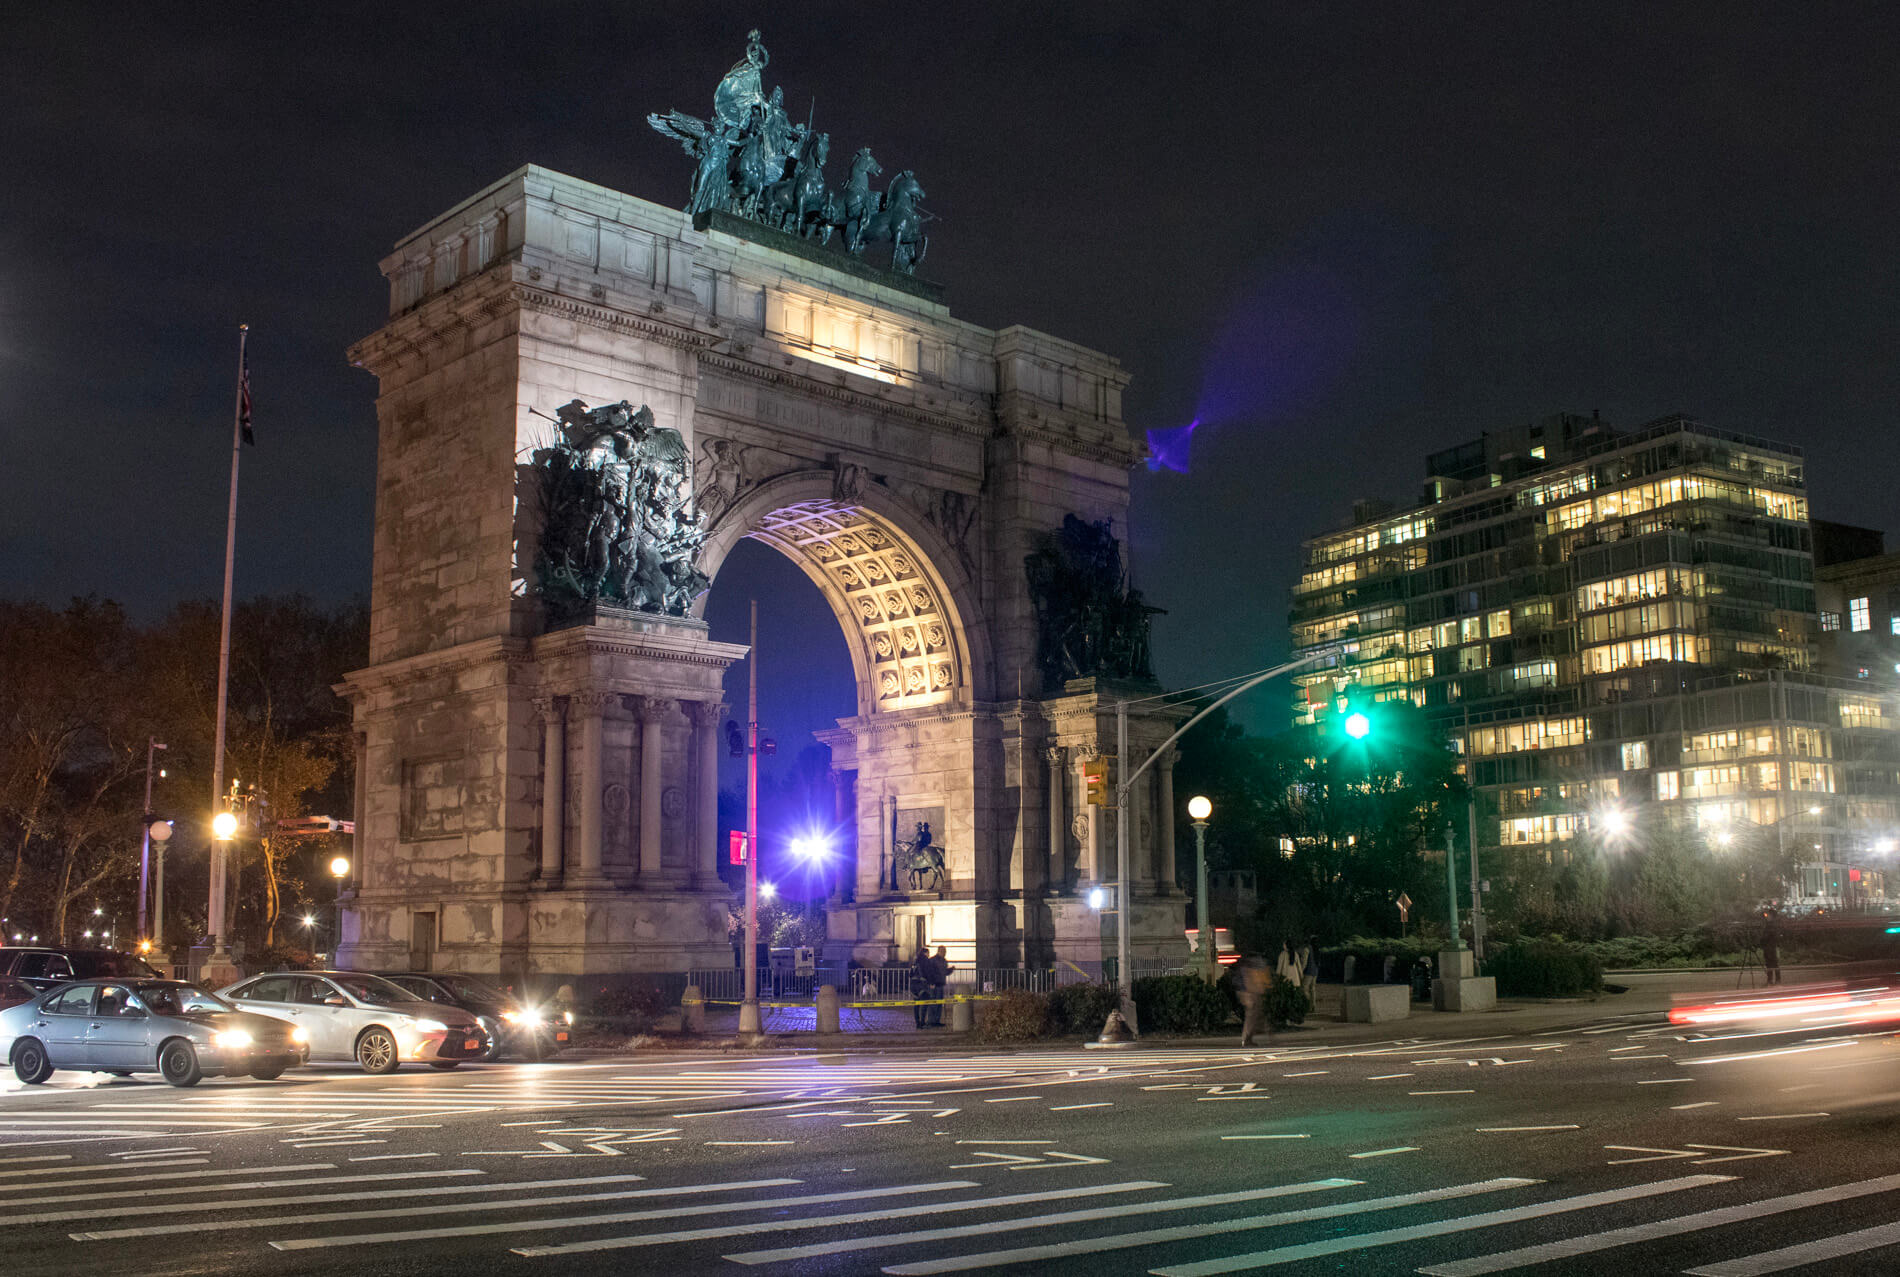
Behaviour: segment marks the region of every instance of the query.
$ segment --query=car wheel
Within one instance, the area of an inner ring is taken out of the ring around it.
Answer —
[[[251,1069],[250,1074],[255,1080],[266,1081],[275,1080],[283,1074],[288,1066],[282,1061],[265,1064],[261,1063],[256,1065]]]
[[[445,1061],[431,1061],[430,1066],[435,1069],[447,1071],[452,1070],[458,1067],[462,1061],[456,1060],[447,1060]]]
[[[175,1039],[165,1044],[159,1055],[159,1070],[165,1081],[176,1087],[189,1087],[198,1084],[203,1075],[196,1051],[190,1043],[182,1040]]]
[[[400,1063],[399,1049],[393,1036],[385,1029],[373,1028],[362,1035],[357,1044],[356,1055],[358,1062],[365,1072],[377,1075],[392,1073],[397,1069]]]
[[[29,1038],[21,1041],[15,1046],[13,1053],[13,1065],[16,1075],[24,1084],[36,1085],[45,1082],[54,1071],[44,1046],[38,1040]]]

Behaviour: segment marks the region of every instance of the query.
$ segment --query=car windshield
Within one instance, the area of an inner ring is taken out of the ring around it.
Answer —
[[[135,989],[140,999],[153,1014],[170,1015],[234,1011],[234,1007],[213,995],[188,985],[168,983],[136,984]]]
[[[326,977],[359,1001],[375,1005],[386,1005],[423,1000],[420,995],[413,993],[377,976],[361,974],[333,974]]]
[[[431,978],[457,999],[468,1002],[497,1007],[507,1005],[510,999],[499,990],[482,982],[465,977],[450,975],[436,975]]]

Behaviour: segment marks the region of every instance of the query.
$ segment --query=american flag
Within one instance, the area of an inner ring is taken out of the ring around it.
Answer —
[[[241,358],[239,392],[239,423],[242,442],[247,445],[256,445],[252,425],[252,400],[248,366],[248,355],[246,351]]]

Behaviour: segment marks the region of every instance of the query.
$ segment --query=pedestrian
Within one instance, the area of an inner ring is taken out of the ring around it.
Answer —
[[[1280,979],[1297,987],[1300,983],[1300,973],[1290,954],[1288,944],[1284,941],[1274,969],[1274,974]]]
[[[910,973],[910,989],[914,1002],[914,1019],[916,1028],[921,1029],[927,1026],[929,1008],[926,1003],[931,991],[934,967],[927,949],[921,947],[913,962]]]
[[[939,945],[932,960],[933,991],[931,996],[935,1000],[930,1009],[929,1024],[934,1027],[943,1027],[944,1023],[943,1014],[949,973],[953,969],[947,958],[947,947]]]
[[[1265,960],[1257,954],[1250,954],[1240,965],[1236,987],[1244,1011],[1241,1041],[1242,1048],[1253,1045],[1253,1038],[1264,1018],[1266,997],[1271,975]]]
[[[1762,957],[1767,984],[1781,984],[1781,976],[1778,947],[1778,910],[1772,907],[1764,911],[1766,921],[1763,931],[1761,942]]]
[[[1308,999],[1309,1005],[1314,1003],[1316,996],[1318,957],[1315,943],[1316,937],[1309,936],[1298,951],[1297,958],[1301,972],[1301,986]]]

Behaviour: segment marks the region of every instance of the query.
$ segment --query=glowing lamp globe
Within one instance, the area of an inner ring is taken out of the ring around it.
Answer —
[[[347,877],[350,871],[350,861],[345,857],[339,856],[330,861],[329,870],[333,877],[340,879]]]
[[[235,836],[238,824],[236,815],[228,811],[216,813],[212,823],[212,830],[214,838],[219,841],[231,841]]]
[[[1356,740],[1361,740],[1368,736],[1371,730],[1371,725],[1367,716],[1362,712],[1354,712],[1347,717],[1344,724],[1344,729],[1347,735]]]
[[[1190,799],[1188,805],[1188,813],[1193,820],[1205,820],[1210,817],[1212,809],[1211,801],[1207,797],[1197,795]]]

